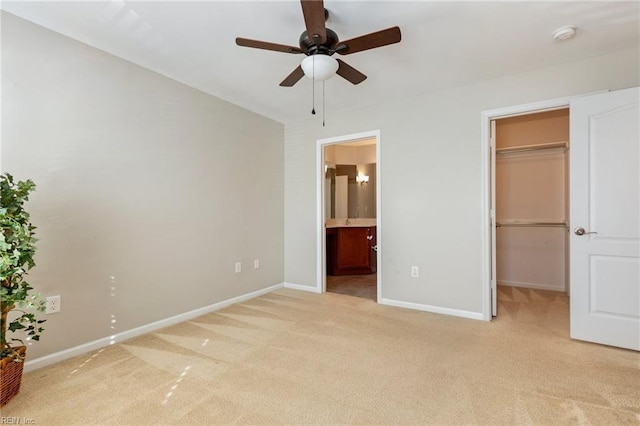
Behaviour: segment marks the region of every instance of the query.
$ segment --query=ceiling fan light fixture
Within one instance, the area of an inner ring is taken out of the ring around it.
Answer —
[[[326,54],[314,54],[316,55],[311,55],[304,58],[301,64],[302,69],[307,77],[317,80],[322,81],[329,79],[334,75],[338,69],[339,65],[336,59]]]

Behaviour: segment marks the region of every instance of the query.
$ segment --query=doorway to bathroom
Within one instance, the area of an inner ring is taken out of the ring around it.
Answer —
[[[319,291],[336,293],[378,301],[381,295],[380,270],[380,220],[379,197],[380,193],[379,158],[379,132],[375,131],[322,140],[318,141],[318,158],[320,159],[318,192],[319,196],[318,228],[319,232]]]

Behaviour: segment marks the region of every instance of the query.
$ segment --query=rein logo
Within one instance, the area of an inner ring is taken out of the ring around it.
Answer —
[[[6,417],[2,416],[1,418],[0,416],[0,425],[35,425],[36,423],[34,419],[32,419],[25,417],[24,418],[18,417]]]

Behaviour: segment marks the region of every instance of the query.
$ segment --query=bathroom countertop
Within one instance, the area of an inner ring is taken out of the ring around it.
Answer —
[[[350,227],[367,227],[376,226],[377,222],[376,218],[353,218],[349,219],[349,224],[346,223],[347,219],[342,218],[340,219],[326,219],[325,228]]]

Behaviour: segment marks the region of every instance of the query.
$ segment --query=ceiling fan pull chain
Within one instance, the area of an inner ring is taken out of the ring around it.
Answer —
[[[322,83],[323,85],[322,101],[323,103],[323,122],[322,124],[324,128],[325,126],[325,83],[324,79]]]
[[[315,56],[312,57],[312,62],[313,68],[312,66],[313,71],[312,78],[312,112],[311,110],[312,115],[316,115],[315,106]]]

